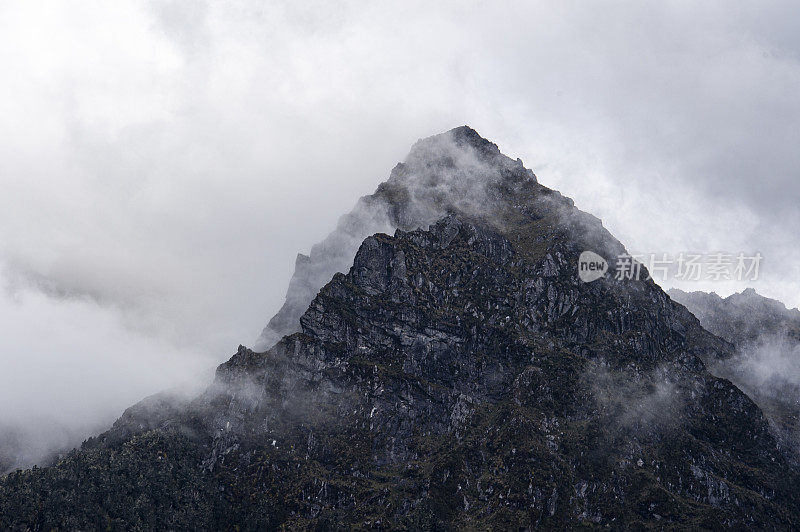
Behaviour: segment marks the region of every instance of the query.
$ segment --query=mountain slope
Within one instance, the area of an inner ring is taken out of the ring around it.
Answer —
[[[741,347],[751,346],[766,335],[786,337],[800,344],[800,309],[787,309],[785,305],[779,301],[761,296],[752,287],[740,293],[723,298],[714,293],[696,292],[689,293],[674,288],[667,291],[671,298],[687,307],[701,322],[707,330]]]
[[[696,318],[649,280],[616,280],[612,272],[592,283],[582,283],[577,277],[577,256],[588,248],[609,258],[625,250],[595,218],[575,209],[571,201],[539,184],[523,164],[501,156],[495,146],[465,127],[421,142],[378,190],[393,220],[407,225],[392,236],[378,233],[363,240],[347,273],[335,273],[297,319],[297,329],[261,353],[243,347],[218,370],[215,385],[189,403],[156,396],[128,410],[111,429],[51,468],[14,473],[0,482],[0,526],[40,528],[278,528],[411,528],[567,526],[800,527],[800,509],[795,492],[799,471],[781,454],[759,407],[729,381],[713,376],[705,366],[736,356],[732,345],[704,330]],[[428,219],[430,227],[412,228]]]
[[[715,293],[694,292],[688,293],[675,289],[668,291],[671,297],[685,306],[698,317],[704,327],[736,345],[737,355],[713,364],[714,373],[728,378],[755,400],[766,414],[783,447],[794,461],[800,461],[800,310],[787,308],[782,302],[759,295],[751,288],[723,299]]]

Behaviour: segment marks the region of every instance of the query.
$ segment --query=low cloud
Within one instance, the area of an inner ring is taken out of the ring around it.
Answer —
[[[654,369],[642,370],[631,367],[619,368],[611,368],[605,361],[591,363],[584,377],[591,387],[601,413],[618,429],[627,431],[634,430],[656,431],[670,428],[680,419],[681,411],[685,404],[684,392],[675,380],[677,376],[674,369],[667,366],[661,366]]]
[[[4,289],[0,291],[0,323],[13,334],[0,334],[0,351],[3,355],[0,376],[0,462],[0,466],[30,465],[48,457],[50,453],[77,445],[85,438],[108,427],[127,407],[146,396],[183,383],[188,386],[197,385],[208,377],[215,361],[203,354],[135,330],[126,324],[124,315],[120,310],[85,297],[54,297],[32,287],[9,287],[6,281]]]
[[[239,343],[252,345],[268,319],[280,308],[298,251],[307,252],[330,232],[355,199],[374,190],[417,139],[467,123],[513,157],[521,157],[544,184],[574,198],[578,207],[599,216],[631,253],[702,251],[759,251],[765,256],[760,292],[800,306],[800,248],[797,244],[800,92],[800,36],[791,2],[768,2],[734,8],[721,1],[690,8],[679,4],[453,3],[337,4],[243,1],[220,3],[124,2],[51,4],[7,3],[0,7],[0,63],[5,81],[0,87],[0,266],[14,289],[0,297],[0,367],[8,386],[0,406],[0,420],[51,416],[62,405],[68,418],[96,427],[145,393],[179,381],[183,371],[227,358]],[[687,287],[729,293],[744,288],[731,282]],[[89,379],[96,383],[93,393],[74,392]]]
[[[742,346],[735,357],[722,363],[715,369],[730,377],[736,384],[756,398],[765,398],[785,404],[795,409],[800,409],[800,343],[795,339],[781,334],[764,334],[748,345]],[[800,431],[796,436],[800,443]]]

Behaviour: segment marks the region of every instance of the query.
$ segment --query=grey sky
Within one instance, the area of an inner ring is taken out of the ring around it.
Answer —
[[[0,371],[0,421],[17,417],[21,403],[31,412],[50,412],[55,399],[70,407],[63,419],[111,419],[129,402],[227,358],[239,343],[251,344],[282,301],[296,254],[323,238],[360,195],[371,192],[416,140],[466,123],[535,170],[541,182],[574,198],[579,207],[595,214],[635,252],[762,251],[764,276],[755,288],[792,306],[800,306],[798,212],[800,193],[800,19],[791,3],[705,3],[463,2],[334,3],[260,2],[4,3],[0,9],[0,268],[5,289],[0,296],[0,364],[15,371]],[[681,287],[730,293],[745,286],[700,283]],[[69,394],[68,382],[80,383],[81,394]]]

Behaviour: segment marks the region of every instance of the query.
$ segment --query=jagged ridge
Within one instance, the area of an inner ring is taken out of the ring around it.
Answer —
[[[684,305],[697,316],[705,328],[736,345],[738,354],[718,361],[711,366],[714,373],[729,379],[752,398],[766,414],[776,435],[790,460],[796,462],[800,460],[800,355],[800,311],[788,308],[781,302],[761,296],[751,287],[740,293],[723,298],[714,293],[694,292],[688,293],[675,289],[668,291],[671,297]]]
[[[194,528],[355,527],[400,528],[569,526],[588,525],[790,528],[800,525],[800,512],[794,493],[798,472],[779,450],[759,407],[732,384],[709,373],[705,365],[734,356],[732,345],[702,329],[696,318],[649,280],[617,280],[611,275],[587,285],[576,277],[577,256],[586,248],[611,256],[625,250],[596,219],[575,209],[571,201],[539,184],[518,162],[498,158],[494,149],[454,142],[440,148],[441,138],[414,150],[446,156],[410,156],[421,175],[399,166],[384,189],[398,220],[425,202],[445,215],[426,229],[374,235],[363,241],[348,272],[335,274],[298,319],[300,329],[261,354],[243,347],[218,369],[216,385],[186,406],[152,401],[128,411],[110,430],[53,468],[13,474],[0,484],[0,524],[92,528],[109,526]],[[494,168],[477,192],[481,203],[432,194],[426,202],[408,199],[417,188],[399,184],[439,174],[476,178]]]

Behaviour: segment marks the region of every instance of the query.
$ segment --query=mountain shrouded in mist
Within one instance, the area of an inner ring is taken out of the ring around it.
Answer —
[[[760,295],[751,289],[723,298],[714,293],[694,292],[688,293],[672,288],[668,293],[676,301],[686,306],[700,321],[704,328],[736,345],[738,351],[735,356],[718,362],[711,369],[716,373],[729,379],[752,398],[765,413],[781,443],[791,457],[800,455],[800,310],[787,308],[783,303]]]
[[[268,324],[256,351],[243,347],[217,370],[215,383],[192,400],[156,395],[128,409],[112,427],[51,467],[11,473],[0,482],[0,527],[26,529],[148,528],[191,529],[230,528],[480,528],[573,527],[800,528],[798,458],[782,447],[761,408],[739,388],[712,370],[739,356],[734,345],[704,329],[699,320],[648,279],[617,279],[613,268],[596,282],[582,283],[577,274],[578,258],[586,249],[610,258],[626,251],[598,219],[575,208],[572,200],[538,183],[533,173],[466,126],[418,142],[373,195],[362,198],[331,236],[298,261],[284,308]]]

